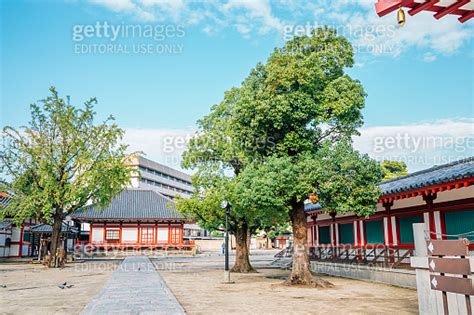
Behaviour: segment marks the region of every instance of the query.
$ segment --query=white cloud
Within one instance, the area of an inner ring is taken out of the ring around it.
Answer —
[[[263,35],[274,31],[283,34],[285,26],[313,24],[334,26],[353,43],[357,52],[365,53],[370,56],[383,54],[397,56],[413,48],[429,51],[434,56],[441,54],[447,55],[455,53],[473,37],[473,29],[469,25],[460,23],[455,16],[446,16],[439,20],[435,19],[432,12],[422,12],[412,17],[406,14],[407,20],[404,27],[398,29],[395,11],[381,18],[375,13],[374,0],[321,0],[317,1],[263,0],[190,1],[180,0],[89,0],[90,2],[104,7],[112,11],[131,15],[140,20],[167,22],[190,26],[197,26],[208,34],[214,34],[225,28],[232,28],[247,38],[253,35]]]
[[[236,24],[235,26],[238,32],[242,34],[248,34],[251,30],[251,28],[246,25],[242,24]]]
[[[368,6],[366,1],[356,2],[359,6],[360,10],[355,10],[350,7],[344,6],[337,6],[335,10],[331,13],[332,20],[345,25],[347,29],[351,28],[355,30],[362,29],[362,37],[360,33],[347,34],[352,40],[356,47],[365,48],[368,52],[376,55],[381,54],[388,54],[396,56],[413,47],[424,49],[429,49],[434,53],[439,53],[447,55],[455,53],[467,40],[473,36],[473,29],[460,23],[455,16],[447,16],[439,20],[435,19],[432,12],[422,12],[412,17],[406,14],[407,20],[404,26],[400,28],[396,25],[396,12],[393,12],[381,18],[378,17],[373,6]]]
[[[436,165],[450,162],[474,155],[474,119],[470,118],[468,119],[456,119],[421,122],[415,124],[395,126],[387,126],[369,127],[361,128],[361,137],[354,137],[354,146],[360,151],[367,154],[376,160],[381,161],[386,159],[402,161],[406,162],[409,167],[410,171],[420,170]]]
[[[260,29],[261,33],[265,33],[269,30],[274,29],[281,31],[283,30],[283,25],[281,21],[276,17],[272,13],[272,9],[269,0],[230,0],[220,8],[229,15],[235,13],[234,10],[238,10],[241,9],[245,11],[243,16],[250,20],[257,18],[262,20],[262,28]]]
[[[425,62],[432,62],[436,60],[438,58],[435,55],[430,52],[428,52],[423,55],[422,60]]]
[[[421,122],[409,125],[364,127],[360,129],[361,136],[354,138],[354,147],[362,153],[366,153],[373,158],[379,161],[386,159],[406,162],[410,171],[414,171],[428,168],[432,166],[450,162],[474,155],[474,117],[464,119],[453,119]],[[126,130],[124,142],[130,145],[129,151],[143,151],[148,158],[174,168],[181,169],[181,155],[186,150],[186,146],[190,138],[196,134],[196,128],[190,127],[179,129],[140,129],[130,128]]]
[[[100,5],[115,12],[132,11],[136,9],[136,5],[131,1],[133,0],[90,0],[92,3]]]
[[[194,128],[172,129],[147,129],[127,128],[125,130],[124,143],[129,145],[128,152],[142,151],[146,157],[150,159],[176,169],[181,169],[181,156],[185,149],[190,138],[194,136],[195,132]]]

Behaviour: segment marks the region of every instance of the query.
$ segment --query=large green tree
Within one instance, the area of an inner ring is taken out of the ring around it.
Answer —
[[[319,201],[325,212],[342,214],[352,212],[362,216],[370,215],[374,211],[380,192],[376,184],[380,179],[382,174],[379,165],[366,155],[362,155],[352,149],[350,142],[346,140],[340,140],[336,143],[325,142],[319,151],[313,154],[309,153],[302,154],[296,158],[292,156],[270,156],[262,163],[254,163],[245,168],[240,176],[236,192],[240,197],[243,204],[252,204],[259,208],[272,208],[285,209],[285,215],[289,215],[292,225],[294,242],[293,247],[293,266],[291,275],[287,280],[287,284],[301,284],[327,287],[328,283],[319,278],[311,277],[307,241],[307,235],[306,216],[304,210],[304,204],[309,194],[315,194],[319,197]]]
[[[258,209],[252,204],[242,205],[239,197],[235,193],[235,187],[237,178],[241,171],[250,160],[242,149],[237,146],[228,124],[233,107],[233,101],[238,93],[239,88],[235,88],[225,93],[224,100],[211,108],[211,112],[201,120],[198,120],[199,134],[191,140],[188,149],[183,156],[183,167],[188,168],[196,168],[197,172],[192,179],[195,191],[191,198],[178,200],[177,207],[180,212],[199,221],[200,225],[212,230],[222,229],[225,221],[225,210],[221,206],[221,202],[225,200],[231,204],[229,226],[230,232],[236,237],[236,259],[232,271],[237,272],[249,272],[253,271],[249,258],[249,238],[254,231],[263,226],[274,225],[285,219],[276,208]]]
[[[345,73],[345,68],[352,66],[354,62],[352,46],[343,36],[338,36],[335,30],[330,28],[318,28],[309,36],[296,37],[287,42],[284,47],[275,49],[265,64],[259,64],[250,74],[239,89],[234,90],[232,97],[227,99],[227,106],[231,107],[227,121],[227,135],[238,149],[255,167],[268,165],[263,173],[247,182],[252,191],[258,190],[253,181],[259,178],[267,179],[262,183],[264,193],[260,196],[269,196],[271,190],[267,189],[264,184],[273,185],[279,182],[286,190],[281,193],[281,198],[270,198],[266,202],[279,207],[286,204],[294,233],[295,253],[293,257],[293,270],[287,282],[293,284],[314,284],[309,271],[309,263],[307,249],[307,234],[304,201],[314,185],[318,190],[326,186],[332,187],[337,174],[325,177],[321,174],[314,174],[309,170],[310,161],[322,159],[318,152],[332,153],[326,147],[341,141],[345,142],[341,147],[350,152],[351,146],[347,139],[358,134],[357,130],[363,123],[361,111],[365,103],[365,93],[361,83]],[[364,209],[363,213],[367,214],[375,210],[376,200],[376,183],[380,180],[378,168],[368,159],[347,153],[350,160],[338,159],[332,168],[341,172],[340,178],[349,179],[363,169],[360,160],[370,164],[367,173],[368,177],[355,181],[347,197],[342,196],[335,191],[331,198],[327,197],[323,205],[338,211],[349,209],[361,213],[358,209]],[[366,194],[357,194],[364,189],[371,193]],[[338,204],[327,204],[329,200],[336,200]],[[274,177],[264,176],[266,171]],[[346,169],[345,165],[350,165],[354,168]],[[275,171],[269,172],[273,167]]]
[[[1,216],[11,218],[20,223],[27,218],[34,218],[53,225],[49,267],[58,267],[62,262],[60,255],[60,236],[63,219],[89,202],[104,206],[111,202],[112,197],[120,192],[129,181],[130,170],[126,165],[126,146],[119,143],[124,133],[113,121],[113,117],[109,117],[106,121],[96,124],[94,120],[95,113],[93,107],[97,102],[95,98],[88,100],[83,109],[72,106],[69,99],[60,98],[56,90],[51,88],[51,95],[42,101],[40,105],[31,105],[31,122],[20,130],[9,127],[3,129],[3,142],[0,148],[0,172],[5,176],[2,189],[8,192],[12,198],[12,202],[2,209]]]

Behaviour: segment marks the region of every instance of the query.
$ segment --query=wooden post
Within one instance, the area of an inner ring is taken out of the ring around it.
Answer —
[[[434,215],[434,207],[433,203],[434,201],[437,197],[437,193],[430,193],[426,194],[423,194],[423,199],[426,203],[428,212],[429,220],[429,238],[432,239],[436,239],[436,231]]]
[[[428,252],[426,242],[428,239],[428,233],[425,229],[425,223],[414,223],[413,227],[415,250],[415,255],[411,259],[411,266],[415,268],[418,299],[419,311],[420,314],[439,314],[436,295],[436,291],[431,290],[430,279],[430,273],[428,267]]]

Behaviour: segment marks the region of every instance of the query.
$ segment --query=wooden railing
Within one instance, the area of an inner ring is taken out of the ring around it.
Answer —
[[[310,247],[310,256],[311,260],[322,261],[358,263],[395,267],[410,267],[410,257],[413,256],[414,250],[413,248],[405,246],[390,246],[379,244],[381,245],[369,245],[363,246],[341,245],[336,246],[326,245]]]

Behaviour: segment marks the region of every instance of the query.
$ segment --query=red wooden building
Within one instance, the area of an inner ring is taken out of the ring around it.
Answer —
[[[19,257],[28,256],[32,254],[32,245],[30,241],[30,235],[28,232],[28,228],[36,224],[36,220],[32,219],[25,220],[21,225],[18,225],[11,220],[0,221],[0,258]],[[0,208],[6,207],[10,203],[11,199],[7,194],[0,192]]]
[[[128,189],[123,191],[113,199],[110,205],[102,209],[94,205],[87,206],[73,214],[72,219],[81,224],[81,236],[88,235],[88,242],[95,247],[100,248],[182,248],[193,246],[183,240],[183,225],[187,220],[177,212],[174,201],[153,190],[139,189]]]
[[[455,239],[463,236],[474,242],[474,157],[432,168],[380,183],[382,193],[375,213],[369,217],[359,217],[351,213],[343,215],[332,215],[326,212],[318,204],[308,204],[306,208],[308,221],[309,245],[312,249],[315,258],[320,258],[346,255],[348,257],[364,250],[371,250],[374,257],[391,253],[400,254],[406,258],[411,256],[414,246],[412,223],[425,223],[427,235],[434,239]]]

